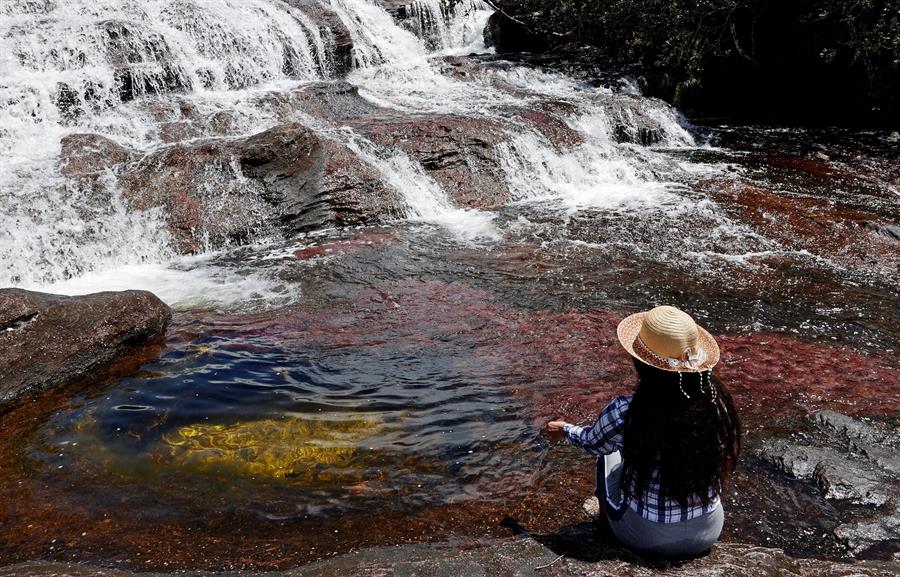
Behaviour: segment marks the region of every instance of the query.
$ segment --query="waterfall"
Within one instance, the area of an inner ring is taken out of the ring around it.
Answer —
[[[110,136],[120,143],[146,152],[159,144],[156,119],[168,97],[229,99],[227,92],[280,81],[316,80],[331,75],[328,31],[286,3],[261,0],[161,0],[142,2],[123,0],[75,0],[63,3],[16,0],[3,4],[0,31],[0,149],[5,165],[0,172],[0,262],[5,272],[3,284],[39,286],[82,274],[92,269],[164,261],[172,258],[166,231],[153,211],[139,213],[124,207],[111,174],[102,179],[101,190],[92,190],[59,173],[60,139],[69,133],[96,132]]]
[[[339,51],[350,42],[348,79],[370,103],[410,115],[444,114],[489,120],[504,137],[493,152],[515,202],[554,199],[565,210],[671,198],[665,184],[679,167],[647,147],[621,145],[622,140],[653,138],[656,146],[681,147],[695,144],[671,109],[660,103],[523,65],[477,66],[460,77],[448,72],[446,57],[484,51],[482,31],[491,11],[482,1],[462,2],[449,12],[441,0],[419,0],[405,4],[375,0],[76,0],[10,0],[0,8],[0,150],[6,162],[0,174],[0,252],[4,284],[41,288],[105,271],[195,262],[177,255],[160,209],[138,210],[123,199],[115,168],[99,166],[88,175],[66,172],[61,141],[71,134],[102,134],[122,157],[134,162],[174,142],[210,136],[229,138],[258,133],[291,117],[346,146],[363,161],[376,168],[384,184],[401,194],[408,219],[439,224],[463,241],[501,238],[493,212],[458,207],[420,164],[403,151],[376,144],[358,130],[307,115],[302,109],[279,113],[266,103],[266,95],[285,94],[307,83],[336,80],[346,74]],[[549,102],[562,108],[555,116],[583,141],[561,148],[519,118],[519,111],[539,108]],[[197,124],[196,118],[210,119],[215,128],[179,131]]]

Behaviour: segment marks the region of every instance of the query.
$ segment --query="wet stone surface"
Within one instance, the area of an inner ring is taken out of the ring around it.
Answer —
[[[238,572],[191,572],[195,576],[248,577],[341,577],[354,574],[361,577],[390,576],[444,577],[451,576],[492,577],[549,575],[559,577],[597,577],[615,575],[630,577],[675,576],[723,577],[727,576],[768,577],[772,575],[787,577],[890,577],[896,574],[897,562],[868,561],[846,564],[810,559],[796,559],[786,555],[781,550],[734,543],[718,543],[709,554],[695,560],[671,562],[640,558],[623,549],[604,542],[588,524],[568,527],[554,534],[498,540],[482,539],[461,539],[447,543],[410,545],[369,549],[340,556],[285,571],[264,573]],[[143,572],[138,574],[125,571],[59,563],[30,562],[0,569],[0,577],[164,577],[173,573]]]
[[[71,297],[14,289],[1,289],[0,294],[0,413],[26,399],[39,396],[41,392],[100,377],[111,365],[146,356],[146,347],[157,343],[164,338],[166,326],[171,317],[171,310],[155,296],[145,291],[106,292],[77,297]]]
[[[859,556],[878,543],[876,555],[892,550],[900,550],[900,502],[896,499],[900,492],[900,430],[894,421],[864,421],[831,411],[819,411],[808,416],[809,427],[786,438],[776,438],[764,441],[757,452],[760,457],[794,478],[813,482],[825,500],[839,502],[843,510],[840,514],[840,524],[834,530],[835,536]]]
[[[254,314],[179,313],[164,355],[134,375],[67,400],[49,399],[46,405],[8,415],[1,429],[20,441],[4,438],[2,494],[10,505],[3,512],[3,557],[12,561],[33,558],[94,561],[132,568],[286,569],[333,553],[390,543],[441,539],[449,534],[506,536],[510,517],[531,531],[550,533],[580,520],[579,504],[593,486],[591,459],[568,447],[551,447],[538,431],[545,419],[563,415],[574,421],[589,421],[609,397],[628,392],[633,380],[628,358],[615,343],[614,327],[623,314],[597,310],[529,310],[507,304],[493,293],[458,281],[407,279],[350,289],[346,278],[333,285],[318,277],[318,296],[289,308]],[[897,414],[896,359],[770,334],[718,335],[724,352],[722,376],[732,388],[745,421],[750,447],[786,429],[810,410],[823,407],[863,414]],[[839,559],[850,551],[832,532],[844,521],[843,513],[817,497],[815,487],[776,474],[745,458],[725,503],[729,518],[724,538],[781,547],[791,554]],[[374,233],[296,250],[283,258],[295,266],[330,266],[402,249],[401,236]],[[309,468],[309,456],[323,464]],[[361,419],[378,425],[357,427]],[[304,432],[317,431],[308,444]]]

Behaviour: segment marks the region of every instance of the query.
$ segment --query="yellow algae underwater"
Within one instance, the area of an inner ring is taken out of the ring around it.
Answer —
[[[356,444],[378,432],[379,424],[372,416],[343,415],[341,420],[291,417],[280,419],[266,419],[223,424],[198,423],[179,427],[162,436],[160,463],[180,466],[206,472],[227,473],[247,477],[328,481],[334,476],[334,469],[353,468],[358,461],[361,452]]]

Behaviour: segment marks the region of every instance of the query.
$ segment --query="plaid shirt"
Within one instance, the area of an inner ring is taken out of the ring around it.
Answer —
[[[624,420],[631,401],[631,396],[618,396],[603,409],[595,422],[589,427],[567,424],[564,428],[567,441],[572,445],[582,448],[591,454],[599,457],[620,450],[623,444]],[[642,517],[650,521],[666,523],[674,523],[688,520],[714,511],[720,504],[717,496],[705,508],[697,496],[689,499],[686,506],[662,496],[663,492],[658,479],[658,469],[653,469],[645,491],[640,497],[628,496],[627,505]],[[632,489],[629,493],[634,494],[632,481]]]

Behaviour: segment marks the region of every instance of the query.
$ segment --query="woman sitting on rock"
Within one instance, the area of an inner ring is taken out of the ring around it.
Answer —
[[[605,516],[614,535],[625,545],[638,552],[670,556],[693,556],[708,550],[720,535],[724,519],[721,496],[738,459],[741,441],[740,423],[730,393],[711,370],[719,359],[719,348],[713,337],[684,312],[668,305],[626,317],[618,326],[618,339],[633,358],[639,381],[633,395],[614,398],[591,426],[579,426],[555,420],[546,425],[551,433],[564,434],[567,441],[598,457],[596,496],[585,501],[585,511],[599,521]]]

